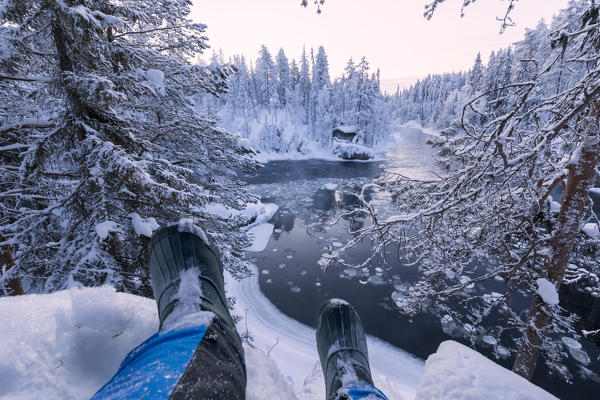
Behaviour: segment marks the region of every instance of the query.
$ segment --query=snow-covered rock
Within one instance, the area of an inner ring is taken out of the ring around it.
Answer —
[[[475,351],[463,345],[453,341],[442,342],[437,351],[427,359],[425,366],[425,372],[419,384],[415,400],[432,400],[436,399],[453,400],[480,400],[484,399],[509,400],[548,400],[557,398],[511,371],[502,367]]]
[[[332,153],[337,156],[345,160],[368,160],[374,158],[374,154],[372,149],[363,145],[341,141],[335,140],[334,139],[332,147]]]

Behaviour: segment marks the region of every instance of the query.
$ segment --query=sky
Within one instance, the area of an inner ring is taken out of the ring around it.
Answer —
[[[466,8],[464,18],[460,17],[462,0],[448,0],[439,7],[432,20],[428,21],[423,17],[424,5],[431,0],[326,0],[322,13],[317,15],[315,7],[302,8],[299,0],[193,0],[192,19],[207,25],[206,35],[212,48],[222,50],[227,58],[235,54],[243,54],[248,58],[255,59],[262,44],[266,45],[274,56],[281,47],[290,59],[298,59],[304,44],[308,49],[324,46],[329,60],[331,76],[339,76],[350,57],[358,59],[365,55],[372,69],[380,69],[384,87],[399,84],[403,87],[428,74],[466,70],[471,67],[478,51],[486,61],[490,52],[521,39],[527,27],[534,28],[542,17],[549,23],[554,14],[566,5],[569,0],[518,0],[512,15],[516,25],[500,35],[500,23],[495,19],[504,14],[509,1],[503,0],[480,0]],[[213,50],[208,50],[207,59]]]

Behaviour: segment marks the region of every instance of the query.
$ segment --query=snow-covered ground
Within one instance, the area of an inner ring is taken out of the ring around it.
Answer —
[[[3,317],[3,328],[0,332],[0,398],[8,400],[66,400],[87,399],[113,375],[126,353],[154,333],[159,323],[154,300],[117,292],[111,287],[75,288],[51,294],[0,298],[0,313]],[[410,399],[426,400],[435,399],[470,400],[490,398],[499,399],[555,399],[551,395],[468,348],[454,342],[443,342],[436,354],[430,356],[426,364],[401,350],[369,336],[370,357],[376,385],[386,393],[391,400]],[[228,295],[237,295],[236,311],[247,315],[238,328],[243,330],[247,321],[249,331],[254,337],[254,348],[245,346],[248,375],[247,399],[251,400],[278,399],[324,399],[324,385],[314,341],[314,330],[283,315],[259,292],[257,278],[235,281],[227,275]]]
[[[0,399],[21,400],[69,400],[88,399],[115,373],[120,363],[128,352],[155,332],[158,326],[157,310],[154,300],[117,292],[111,287],[75,288],[50,294],[0,298],[0,311],[4,328],[0,330]],[[239,332],[247,330],[254,339],[252,347],[245,345],[248,379],[247,396],[248,400],[269,399],[325,399],[325,390],[315,342],[315,330],[283,314],[260,292],[257,275],[238,281],[226,272],[225,277],[227,295],[237,298],[234,313],[243,317],[238,326]],[[492,398],[515,399],[549,399],[554,397],[468,348],[453,342],[446,342],[425,363],[402,350],[373,337],[368,337],[370,359],[375,383],[391,399],[477,399]],[[207,205],[207,211],[228,218],[238,212],[255,219],[250,228],[257,231],[252,248],[259,252],[268,240],[273,228],[267,221],[277,209],[275,205],[256,203],[239,212],[217,204]]]

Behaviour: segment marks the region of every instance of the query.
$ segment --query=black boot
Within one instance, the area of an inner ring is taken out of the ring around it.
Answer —
[[[207,238],[188,232],[180,232],[178,224],[159,229],[152,237],[150,253],[150,272],[153,290],[157,304],[161,329],[166,318],[174,309],[178,302],[176,295],[180,285],[180,277],[182,272],[191,268],[198,268],[199,283],[201,294],[198,302],[201,310],[212,312],[226,323],[234,326],[227,307],[224,286],[223,267],[216,252],[207,244]]]
[[[331,299],[321,307],[316,334],[317,346],[325,380],[327,395],[327,400],[337,399],[339,389],[343,386],[354,383],[360,382],[373,385],[369,363],[366,337],[358,314],[350,304],[342,300]]]
[[[246,383],[246,372],[243,346],[227,307],[224,286],[223,268],[218,255],[203,232],[191,233],[196,230],[184,227],[185,232],[180,232],[180,225],[175,225],[160,229],[154,235],[151,241],[150,258],[150,271],[153,290],[157,304],[161,329],[169,315],[177,317],[188,312],[209,311],[215,314],[179,381],[168,398],[172,400],[216,399],[245,399]],[[180,303],[178,292],[181,287],[179,294],[188,291],[184,301]],[[198,279],[198,285],[180,279]],[[199,271],[189,271],[196,267]],[[177,316],[172,312],[177,309]]]

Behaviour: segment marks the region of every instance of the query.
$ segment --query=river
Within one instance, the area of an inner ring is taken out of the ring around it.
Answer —
[[[397,142],[383,161],[361,162],[310,160],[290,160],[269,162],[255,174],[244,177],[251,191],[261,197],[262,201],[279,204],[279,209],[270,222],[276,227],[265,251],[253,254],[252,262],[258,267],[260,288],[267,298],[283,313],[307,325],[315,326],[319,306],[330,297],[343,298],[353,304],[361,316],[367,332],[424,359],[435,351],[442,341],[452,339],[468,344],[465,340],[447,335],[442,328],[439,317],[424,313],[409,319],[398,312],[391,298],[391,293],[414,279],[417,273],[414,269],[402,267],[394,257],[376,261],[369,270],[359,271],[334,265],[323,271],[317,263],[322,252],[338,247],[350,238],[349,228],[356,229],[366,222],[362,217],[339,217],[358,203],[356,194],[364,184],[369,182],[385,170],[399,172],[406,176],[417,178],[428,176],[434,168],[432,159],[433,151],[426,143],[428,136],[419,130],[406,128],[397,133]],[[570,356],[566,363],[576,375],[573,384],[566,383],[556,377],[550,376],[543,362],[539,362],[533,382],[562,399],[595,399],[600,391],[600,379],[592,371],[600,371],[600,343],[585,338],[581,342],[592,363],[585,366]],[[561,306],[579,314],[586,329],[600,326],[600,300],[572,288],[562,287],[560,295]],[[369,243],[363,243],[351,251],[346,258],[350,261],[362,259],[370,252]],[[371,193],[379,209],[386,213],[394,213],[386,195],[378,193]],[[492,359],[491,350],[481,345],[476,349]],[[494,360],[510,369],[512,359]],[[500,292],[502,283],[492,281],[489,285],[497,285]]]

